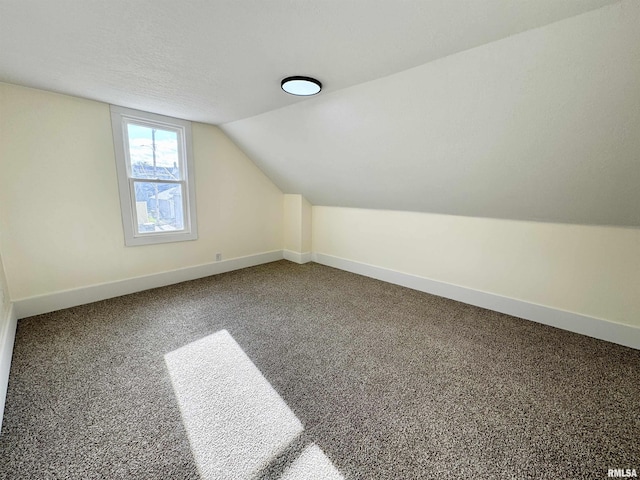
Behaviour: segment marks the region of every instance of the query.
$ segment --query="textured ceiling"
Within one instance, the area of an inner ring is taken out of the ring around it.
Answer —
[[[0,0],[0,80],[218,125],[265,171],[284,192],[304,194],[313,204],[420,211],[462,215],[575,223],[640,226],[640,88],[640,3],[635,0],[329,0],[307,1],[281,0],[136,1],[112,0]],[[320,95],[309,99],[290,97],[279,90],[280,78],[296,74],[316,76],[326,87]]]
[[[39,88],[208,123],[218,124],[245,118],[301,101],[280,92],[279,79],[291,75],[317,76],[330,92],[391,74],[457,52],[608,4],[608,0],[249,0],[0,0],[0,81]]]

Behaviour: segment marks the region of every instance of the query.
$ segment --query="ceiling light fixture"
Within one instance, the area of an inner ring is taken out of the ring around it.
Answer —
[[[322,88],[321,82],[311,77],[299,76],[292,76],[283,79],[281,82],[281,86],[282,90],[291,95],[304,96],[309,96],[314,95],[320,92]]]

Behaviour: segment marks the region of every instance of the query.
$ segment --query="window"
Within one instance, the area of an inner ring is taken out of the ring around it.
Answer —
[[[111,105],[111,113],[125,242],[127,246],[141,245],[189,240],[195,240],[197,235],[191,142],[191,123],[186,121]]]

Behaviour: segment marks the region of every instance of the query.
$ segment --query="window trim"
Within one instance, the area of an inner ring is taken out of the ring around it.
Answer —
[[[116,165],[125,246],[135,246],[194,240],[198,239],[197,230],[195,199],[195,182],[191,127],[191,122],[157,114],[112,105],[110,106]],[[181,132],[182,142],[182,150],[180,158],[181,180],[145,179],[131,177],[131,163],[129,157],[127,125],[130,123],[138,125],[156,127]],[[183,186],[183,211],[184,229],[179,231],[151,232],[138,232],[134,185],[136,181],[155,183],[175,183]]]

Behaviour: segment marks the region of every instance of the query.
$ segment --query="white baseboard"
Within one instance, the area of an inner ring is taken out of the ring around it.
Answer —
[[[320,253],[313,253],[313,260],[317,263],[358,274],[432,294],[544,324],[618,344],[640,350],[640,328],[609,321],[498,295],[429,279],[380,267]]]
[[[267,252],[169,271],[100,284],[14,300],[15,313],[18,319],[106,299],[173,284],[258,265],[283,259],[283,250]]]
[[[12,355],[17,325],[17,317],[15,313],[14,305],[11,303],[5,318],[0,318],[0,427],[1,427],[7,391]]]
[[[289,250],[283,250],[283,255],[284,259],[300,264],[308,263],[312,261],[312,253],[310,252],[301,253]]]

